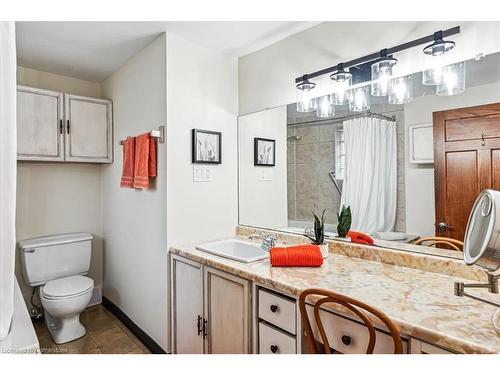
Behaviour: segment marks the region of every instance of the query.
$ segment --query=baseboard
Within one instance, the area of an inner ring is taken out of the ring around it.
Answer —
[[[108,309],[112,313],[136,336],[151,353],[156,354],[166,354],[165,350],[159,345],[147,334],[138,326],[117,306],[107,298],[104,296],[102,296],[102,305]]]

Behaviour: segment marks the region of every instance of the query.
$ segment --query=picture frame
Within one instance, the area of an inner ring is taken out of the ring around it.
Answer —
[[[254,138],[254,166],[260,166],[273,167],[275,166],[276,148],[276,143],[274,139],[260,138]]]
[[[198,129],[192,129],[192,163],[209,164],[222,164],[222,132]]]

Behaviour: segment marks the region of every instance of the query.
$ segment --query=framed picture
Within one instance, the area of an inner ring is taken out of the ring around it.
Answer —
[[[262,138],[254,138],[254,166],[275,166],[275,140]]]
[[[192,163],[221,164],[222,142],[222,133],[220,132],[196,129],[192,129]]]

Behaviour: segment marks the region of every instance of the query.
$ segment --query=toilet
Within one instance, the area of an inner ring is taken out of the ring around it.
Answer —
[[[79,318],[80,314],[87,306],[92,296],[94,285],[94,281],[90,278],[85,276],[89,270],[91,255],[91,241],[93,237],[90,233],[76,233],[31,239],[19,242],[21,257],[21,263],[23,276],[26,283],[32,287],[37,287],[42,305],[44,309],[45,323],[55,343],[60,344],[75,340],[85,335],[86,331]]]

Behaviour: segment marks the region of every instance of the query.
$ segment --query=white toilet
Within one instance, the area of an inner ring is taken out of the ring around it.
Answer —
[[[31,239],[19,242],[23,275],[27,284],[33,287],[39,286],[39,295],[44,308],[45,322],[55,343],[60,344],[77,339],[85,335],[85,327],[80,323],[79,315],[87,306],[92,296],[94,284],[93,280],[85,276],[88,272],[90,264],[92,235],[88,233],[76,233]]]

